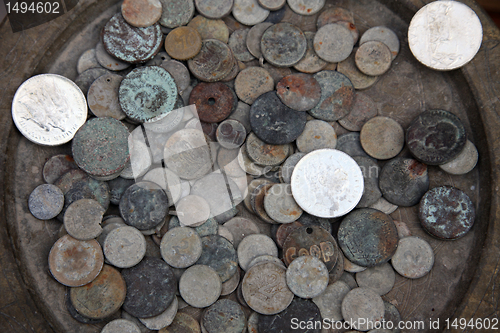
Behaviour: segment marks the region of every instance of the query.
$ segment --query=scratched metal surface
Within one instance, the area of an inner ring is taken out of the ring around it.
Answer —
[[[446,174],[437,167],[429,167],[430,186],[453,185],[465,191],[476,205],[478,214],[475,227],[468,235],[458,241],[448,242],[433,239],[422,230],[417,219],[416,207],[400,208],[390,215],[395,219],[406,222],[413,234],[424,238],[429,241],[436,254],[436,262],[432,273],[418,280],[407,280],[397,275],[395,289],[383,297],[397,306],[405,320],[418,320],[441,319],[441,325],[447,317],[484,318],[497,318],[499,314],[500,252],[500,131],[500,32],[473,1],[464,1],[480,15],[484,29],[483,45],[475,59],[460,71],[442,73],[429,70],[413,59],[408,48],[406,33],[409,20],[418,9],[430,1],[414,0],[384,0],[380,3],[369,0],[338,0],[328,2],[354,11],[356,24],[361,34],[371,26],[386,25],[396,31],[401,42],[401,52],[388,72],[372,87],[366,91],[376,102],[381,115],[392,117],[406,127],[414,116],[430,107],[450,110],[463,120],[471,139],[478,147],[480,158],[477,169],[465,176],[454,176]],[[64,306],[64,287],[55,282],[47,272],[47,259],[50,248],[57,238],[58,223],[53,221],[42,222],[34,220],[27,207],[27,198],[32,189],[43,182],[41,173],[44,161],[54,154],[70,152],[69,145],[49,148],[36,146],[25,140],[13,126],[10,113],[10,106],[14,92],[23,81],[34,74],[50,72],[62,74],[72,79],[76,77],[76,63],[80,54],[95,44],[102,26],[119,8],[115,0],[81,0],[77,7],[69,13],[40,27],[13,35],[7,21],[0,25],[0,98],[0,239],[0,290],[0,332],[99,332],[102,325],[82,325],[71,318]],[[296,22],[303,27],[314,26],[308,22]],[[456,332],[475,332],[470,329]]]

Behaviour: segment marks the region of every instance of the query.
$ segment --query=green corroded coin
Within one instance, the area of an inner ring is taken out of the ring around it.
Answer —
[[[177,96],[177,87],[173,78],[166,70],[158,66],[138,67],[130,72],[123,80],[119,89],[119,100],[123,111],[133,120],[140,123],[157,121],[167,116],[173,110]]]

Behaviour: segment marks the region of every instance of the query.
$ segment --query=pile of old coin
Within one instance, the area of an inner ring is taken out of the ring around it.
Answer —
[[[412,235],[406,225],[388,216],[400,206],[418,206],[422,228],[438,239],[457,239],[467,234],[474,222],[474,204],[462,190],[446,186],[429,189],[428,165],[435,165],[452,174],[465,174],[473,169],[479,157],[459,118],[445,110],[430,110],[419,115],[405,131],[395,119],[379,116],[374,101],[360,90],[370,87],[388,70],[399,51],[399,38],[388,27],[373,27],[359,36],[351,11],[338,7],[324,7],[324,1],[278,0],[175,0],[124,0],[120,12],[107,21],[96,46],[80,55],[76,85],[61,76],[46,74],[27,80],[19,89],[13,103],[14,120],[22,133],[37,144],[55,145],[71,141],[72,155],[55,155],[44,164],[43,177],[46,183],[36,188],[29,197],[29,209],[37,219],[58,219],[62,222],[61,235],[49,253],[50,274],[68,288],[67,307],[72,317],[85,324],[108,322],[101,332],[245,332],[289,332],[292,318],[302,321],[328,320],[351,322],[362,318],[374,322],[402,320],[396,307],[380,298],[393,288],[396,274],[415,280],[429,273],[434,263],[434,251],[424,239]],[[304,32],[292,22],[298,17],[314,18],[318,32]],[[35,105],[41,104],[48,113],[37,116]],[[86,94],[90,117],[81,102]],[[362,331],[370,326],[355,326]],[[50,89],[49,98],[42,89]]]

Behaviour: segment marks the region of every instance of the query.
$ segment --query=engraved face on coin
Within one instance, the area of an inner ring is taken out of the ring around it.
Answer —
[[[429,67],[438,70],[451,70],[459,68],[469,62],[476,54],[481,46],[482,38],[482,26],[478,17],[474,11],[465,4],[455,1],[435,1],[421,8],[412,19],[408,31],[408,40],[410,48],[413,54],[420,62]]]
[[[77,85],[70,80],[62,76],[53,74],[42,74],[33,77],[27,80],[17,89],[12,102],[12,115],[14,123],[21,133],[29,140],[37,144],[51,146],[55,146],[63,144],[70,141],[73,137],[78,129],[84,124],[87,117],[87,103],[84,95]]]
[[[302,209],[311,214],[316,216],[328,218],[341,216],[346,214],[350,211],[357,205],[363,194],[363,176],[361,170],[355,161],[345,153],[332,149],[321,149],[312,152],[303,157],[297,164],[294,169],[291,180],[292,192],[294,199]]]

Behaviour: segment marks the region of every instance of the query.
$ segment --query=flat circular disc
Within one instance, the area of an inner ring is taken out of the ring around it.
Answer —
[[[164,68],[157,66],[147,66],[143,67],[139,67],[131,71],[123,80],[119,89],[119,99],[122,109],[128,117],[135,121],[140,123],[157,121],[167,116],[173,110],[177,97],[177,87],[171,75]]]
[[[218,19],[228,15],[231,11],[233,7],[233,0],[194,0],[196,8],[200,14],[208,18],[213,19]]]
[[[162,14],[162,4],[160,0],[124,0],[121,6],[121,11],[122,15],[126,22],[135,27],[148,27],[156,23],[160,18]]]
[[[343,317],[346,322],[354,322],[359,323],[356,327],[363,331],[367,331],[371,325],[379,325],[384,318],[384,302],[380,296],[370,289],[366,288],[355,288],[347,293],[342,302],[342,313]],[[363,323],[362,319],[366,321]]]
[[[43,220],[47,220],[51,219],[55,217],[62,211],[64,204],[64,195],[60,188],[54,185],[50,184],[42,184],[35,188],[31,193],[28,200],[28,207],[31,213],[38,219]]]
[[[341,321],[343,318],[341,311],[341,307],[342,301],[345,296],[351,289],[344,281],[338,281],[331,284],[326,288],[325,292],[316,297],[313,298],[313,302],[317,305],[321,312],[322,317],[331,319],[337,321]]]
[[[209,39],[207,40],[203,40],[200,52],[193,58],[188,61],[188,66],[192,74],[199,79],[208,82],[212,82],[219,81],[228,75],[231,71],[235,61],[229,46],[221,41],[213,39]]]
[[[247,36],[246,41],[246,45],[248,50],[254,57],[258,59],[262,57],[261,49],[260,48],[260,44],[262,36],[267,29],[273,24],[269,22],[264,22],[255,25],[249,30]]]
[[[218,82],[207,83],[202,82],[195,86],[190,95],[189,104],[194,104],[198,113],[200,121],[213,123],[222,121],[228,117],[237,106],[237,98],[234,92],[225,84]]]
[[[150,60],[160,51],[163,35],[159,24],[155,24],[144,28],[140,28],[134,27],[128,24],[120,13],[115,15],[107,22],[102,31],[102,39],[104,47],[109,54],[120,60],[131,63],[141,63]]]
[[[202,308],[207,307],[214,303],[219,298],[222,288],[222,284],[219,275],[211,268],[205,265],[195,265],[186,269],[179,280],[179,292],[184,301],[193,307],[198,308]]]
[[[461,153],[447,163],[439,165],[441,169],[450,174],[456,175],[460,175],[465,174],[471,171],[476,166],[478,159],[478,153],[477,149],[473,143],[468,140],[464,148]]]
[[[232,13],[235,19],[242,24],[252,26],[262,22],[267,18],[270,12],[266,9],[262,8],[259,4],[257,0],[235,0],[233,8]]]
[[[248,136],[246,144],[246,148],[249,158],[259,165],[272,166],[279,165],[288,157],[290,149],[289,145],[278,145],[268,144],[261,140],[252,132]]]
[[[339,124],[346,129],[350,131],[360,131],[363,125],[372,118],[376,117],[378,113],[377,107],[373,99],[366,94],[358,91],[355,95],[353,108],[349,114],[343,118],[338,120]]]
[[[363,208],[352,212],[342,220],[338,233],[338,238],[339,244],[346,258],[356,264],[365,267],[372,267],[388,261],[394,254],[397,248],[399,238],[396,227],[391,217],[377,210],[369,208]]]
[[[337,139],[337,144],[336,149],[341,151],[347,154],[352,157],[356,156],[360,156],[369,157],[369,156],[364,150],[361,145],[359,132],[350,132],[339,136]]]
[[[217,235],[209,235],[207,236],[201,237],[202,247],[202,252],[200,257],[195,264],[200,265],[207,265],[216,271],[220,278],[222,283],[226,282],[236,273],[238,264],[238,259],[235,248],[228,240],[221,236]]]
[[[362,73],[357,67],[355,61],[355,55],[357,48],[355,48],[349,57],[342,61],[337,64],[337,71],[347,76],[352,83],[355,89],[360,90],[365,89],[370,87],[376,83],[379,77],[374,76],[370,76]],[[358,95],[359,91],[355,94]]]
[[[296,111],[306,111],[311,109],[319,103],[321,96],[321,87],[315,78],[311,75],[300,73],[285,76],[277,85],[276,88],[278,96],[285,105]]]
[[[381,296],[386,294],[391,291],[394,286],[396,277],[393,267],[388,263],[383,263],[385,264],[375,266],[367,269],[361,272],[356,273],[356,280],[359,286],[363,288],[368,288],[374,291]]]
[[[460,67],[466,64],[475,56],[479,49],[483,38],[482,27],[481,23],[476,13],[469,7],[462,3],[454,1],[440,1],[431,3],[423,7],[415,14],[410,23],[408,31],[408,40],[410,48],[413,54],[420,62],[429,67],[438,70],[452,70]]]
[[[227,26],[223,20],[219,19],[209,19],[202,15],[198,15],[191,20],[188,24],[188,26],[197,30],[201,37],[203,41],[210,39],[215,39],[227,44],[229,37],[229,30]]]
[[[383,160],[394,157],[400,153],[404,145],[404,131],[401,125],[391,118],[381,116],[377,116],[366,122],[361,129],[360,134],[360,141],[364,151],[374,158]]]
[[[87,109],[85,97],[79,87],[72,81],[62,76],[54,74],[41,74],[30,78],[22,83],[17,90],[12,101],[12,117],[15,124],[18,129],[27,139],[36,144],[48,146],[56,146],[70,141],[81,126],[85,123],[87,116]]]
[[[120,226],[115,228],[108,233],[104,241],[103,251],[108,262],[116,267],[123,268],[132,267],[140,262],[144,257],[146,253],[146,241],[144,235],[138,230],[129,226]],[[128,246],[124,246],[125,243]]]
[[[108,53],[104,46],[102,42],[99,42],[96,46],[96,59],[101,66],[108,70],[115,71],[120,71],[128,68],[131,64],[127,62],[120,60],[113,56]],[[103,68],[95,68],[98,70],[103,70]],[[88,87],[91,83],[93,82],[89,82]],[[79,75],[80,80],[82,79]],[[79,80],[77,78],[76,82]],[[107,72],[103,72],[103,74],[105,73]],[[98,71],[93,71],[96,72]]]
[[[236,302],[229,299],[220,299],[212,305],[203,313],[202,320],[203,326],[208,333],[218,333],[222,332],[229,333],[239,333],[244,332],[246,325],[246,319],[245,314],[241,306]]]
[[[166,310],[162,313],[156,316],[148,318],[139,318],[139,321],[150,330],[159,330],[171,324],[176,316],[178,309],[178,300],[175,296],[172,302]]]
[[[198,321],[188,314],[182,312],[178,312],[175,317],[173,323],[168,326],[163,328],[158,332],[163,333],[201,333],[200,325]]]
[[[290,184],[274,184],[266,194],[264,200],[264,207],[268,215],[275,221],[281,223],[290,223],[298,219],[302,213],[302,209],[297,205],[292,195]]]
[[[100,77],[95,80],[90,87],[87,95],[88,105],[93,114],[99,117],[111,117],[120,120],[124,119],[126,115],[121,109],[118,98],[119,87],[123,78],[121,75],[112,74],[108,74]]]
[[[265,142],[270,144],[281,145],[293,142],[302,132],[305,126],[307,117],[305,113],[293,110],[282,103],[275,91],[270,91],[258,97],[252,105],[250,111],[250,124],[255,135]]]
[[[458,156],[464,148],[467,141],[467,133],[460,119],[455,115],[447,111],[441,110],[430,110],[422,113],[411,122],[406,132],[406,141],[411,153],[419,160],[424,163],[430,165],[436,165],[443,164]]]
[[[165,49],[169,56],[175,59],[182,60],[187,60],[192,58],[197,55],[200,51],[202,46],[202,40],[200,35],[196,29],[187,26],[183,26],[177,28],[173,30],[166,36],[164,46],[165,44]]]
[[[162,259],[150,257],[145,257],[140,263],[133,267],[122,270],[122,274],[127,286],[127,293],[125,301],[122,308],[134,317],[145,318],[156,316],[160,314],[166,310],[176,296],[177,282],[172,270]]]
[[[393,31],[386,27],[382,26],[376,26],[378,27],[373,27],[367,30],[362,36],[360,40],[360,46],[366,42],[371,41],[378,41],[383,43],[391,50],[392,60],[396,57],[399,52],[400,46],[399,40],[397,36]]]
[[[319,259],[310,255],[302,256],[295,259],[289,266],[286,273],[287,284],[291,291],[297,296],[303,298],[313,298],[323,293],[328,285],[328,271],[325,264]]]
[[[178,61],[174,60],[169,60],[162,62],[161,67],[167,70],[174,80],[176,84],[178,93],[180,94],[187,89],[190,85],[190,73],[187,67],[182,63]]]
[[[294,169],[291,180],[292,192],[295,200],[301,208],[312,215],[329,218],[345,215],[357,205],[363,194],[363,175],[357,163],[350,157],[346,154],[340,151],[332,149],[321,149],[312,152],[303,157],[297,164]]]
[[[400,239],[398,248],[391,261],[392,265],[397,272],[406,278],[415,279],[422,277],[428,274],[432,268],[434,263],[434,252],[428,242],[416,236],[411,236]]]
[[[325,4],[325,0],[287,0],[288,4],[293,11],[300,15],[311,15],[315,14],[321,10],[324,6]]]
[[[175,228],[170,230],[162,237],[160,246],[162,258],[171,266],[177,268],[186,268],[192,265],[200,258],[202,251],[202,245],[201,240],[197,233],[190,228],[185,228],[181,227],[179,228]]]
[[[226,119],[218,126],[216,134],[217,141],[224,148],[233,150],[239,148],[244,142],[246,138],[246,131],[244,126],[239,121],[232,119]],[[233,161],[237,162],[236,158],[237,156],[237,150],[234,157]]]
[[[298,150],[303,153],[308,153],[320,149],[328,148],[332,149],[336,148],[337,140],[337,136],[332,126],[326,122],[321,120],[317,120],[313,119],[308,121],[301,135],[297,138],[296,143]]]
[[[104,208],[96,201],[92,199],[80,199],[69,205],[64,215],[64,226],[69,235],[80,240],[90,240],[96,238],[102,231],[100,224],[102,221],[103,216],[105,212]]]
[[[289,67],[295,65],[302,59],[306,52],[307,48],[307,41],[303,32],[297,27],[289,23],[278,23],[268,28],[264,33],[261,40],[261,51],[265,59],[274,66],[285,67]]]
[[[322,70],[329,64],[319,57],[314,49],[314,41],[315,33],[313,32],[305,31],[304,33],[306,37],[307,43],[307,49],[305,54],[303,58],[296,64],[294,66],[295,69],[301,72],[308,73],[312,74]]]
[[[239,29],[233,32],[229,38],[228,44],[232,51],[236,59],[240,61],[250,61],[254,59],[253,55],[249,51],[246,45],[247,36],[250,29],[246,28],[244,29]]]
[[[457,239],[467,234],[474,224],[475,216],[475,207],[472,201],[466,193],[452,186],[440,186],[429,190],[422,198],[419,205],[418,215],[422,226],[427,232],[436,237],[442,239]]]
[[[169,28],[176,28],[180,26],[188,24],[193,16],[195,10],[195,6],[193,0],[159,0],[162,4],[162,14],[159,23],[163,26]]]
[[[80,58],[78,60],[77,66],[77,70],[78,74],[80,74],[86,70],[92,68],[100,68],[101,66],[97,60],[96,57],[96,50],[94,49],[89,49],[81,54]]]
[[[238,259],[240,266],[243,270],[247,270],[250,262],[255,258],[262,255],[271,255],[277,257],[278,255],[278,250],[276,245],[272,239],[268,236],[261,234],[252,234],[245,237],[240,243],[238,247],[237,252]]]
[[[262,7],[271,11],[276,11],[280,9],[286,4],[286,0],[259,0],[259,3]]]
[[[336,23],[334,23],[325,25],[318,30],[314,38],[314,48],[317,55],[322,59],[328,62],[336,63],[344,60],[351,54],[354,44],[351,32],[345,27]]]
[[[392,59],[392,55],[389,49],[386,45],[381,42],[377,41],[368,41],[361,45],[357,50],[355,56],[355,61],[356,65],[361,72],[367,75],[372,76],[378,76],[383,74],[388,71],[391,65]]]
[[[250,105],[255,102],[256,99],[263,94],[274,90],[275,83],[272,77],[268,71],[263,68],[259,67],[250,67],[241,71],[237,76],[235,82],[235,91],[240,100]]]
[[[299,152],[289,156],[281,166],[280,171],[280,177],[283,183],[290,183],[293,170],[300,159],[306,155],[307,154]]]

